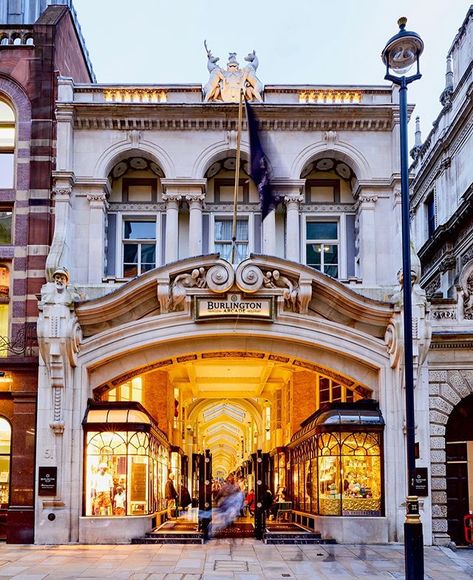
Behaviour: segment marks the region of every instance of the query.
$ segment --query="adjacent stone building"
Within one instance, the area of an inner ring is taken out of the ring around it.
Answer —
[[[471,354],[473,342],[473,204],[473,103],[472,99],[473,79],[473,6],[471,6],[447,55],[446,86],[440,97],[442,109],[434,123],[433,128],[423,143],[418,130],[412,168],[415,177],[412,184],[412,227],[422,266],[421,284],[431,302],[432,341],[428,356],[428,379],[429,383],[433,524],[434,539],[438,542],[454,541],[464,543],[463,516],[473,510],[473,434],[471,424],[473,408],[473,368]]]
[[[91,82],[94,78],[82,41],[68,9],[64,6],[52,6],[42,13],[47,3],[2,1],[0,5],[0,344],[0,536],[10,542],[32,542],[34,526],[34,469],[37,399],[38,349],[36,336],[37,296],[45,280],[45,264],[54,225],[50,192],[56,149],[56,138],[54,110],[57,89],[56,78],[57,71],[83,82]]]

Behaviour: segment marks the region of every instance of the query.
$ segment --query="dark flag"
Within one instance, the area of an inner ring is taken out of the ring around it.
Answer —
[[[268,159],[263,150],[258,133],[257,124],[253,111],[249,103],[245,101],[250,147],[250,175],[258,189],[260,200],[262,216],[262,221],[276,207],[277,201],[270,183],[270,171]]]

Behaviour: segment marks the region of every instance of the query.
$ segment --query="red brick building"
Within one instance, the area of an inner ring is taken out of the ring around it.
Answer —
[[[85,47],[73,14],[66,6],[49,6],[34,24],[21,24],[28,19],[19,14],[7,14],[6,21],[18,24],[0,24],[0,536],[12,543],[33,542],[35,477],[34,468],[37,395],[38,353],[36,337],[37,295],[45,281],[45,266],[53,225],[54,203],[51,193],[51,178],[56,156],[55,107],[58,76],[71,77],[77,82],[95,82]]]

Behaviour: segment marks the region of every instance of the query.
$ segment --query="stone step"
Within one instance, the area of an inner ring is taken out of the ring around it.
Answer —
[[[300,544],[335,544],[336,542],[334,539],[328,538],[327,539],[315,537],[309,537],[305,535],[301,534],[293,535],[289,535],[285,537],[274,537],[265,534],[263,539],[263,543],[272,545],[279,544],[285,544],[289,545]]]
[[[196,536],[196,535],[185,537],[179,537],[167,535],[155,535],[151,537],[133,538],[131,542],[133,544],[198,544],[204,544],[204,540],[202,536]]]

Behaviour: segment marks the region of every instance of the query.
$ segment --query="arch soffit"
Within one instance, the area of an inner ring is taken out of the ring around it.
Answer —
[[[319,373],[343,382],[364,396],[372,392],[378,393],[380,389],[380,371],[383,365],[375,366],[363,351],[357,358],[342,351],[330,350],[311,341],[297,343],[297,332],[291,341],[286,333],[277,339],[249,332],[236,335],[232,333],[218,335],[218,348],[216,348],[215,336],[192,336],[192,347],[188,336],[182,337],[180,341],[169,342],[158,340],[153,344],[138,351],[129,351],[113,358],[104,354],[100,361],[94,361],[95,365],[86,365],[91,397],[94,392],[99,395],[141,374],[156,370],[166,371],[186,358],[186,364],[190,358],[197,362],[201,359],[216,359],[221,360],[229,357],[240,360],[242,365],[250,359],[257,359],[259,363],[280,364],[294,372],[305,371]],[[390,365],[387,353],[385,366]],[[255,406],[253,412],[257,415],[259,411]]]
[[[96,163],[93,172],[93,176],[101,178],[107,178],[114,165],[126,156],[133,155],[143,155],[159,165],[167,178],[171,178],[175,177],[175,169],[173,161],[167,152],[161,147],[155,143],[144,140],[142,140],[135,146],[128,140],[123,140],[112,145],[103,151]]]
[[[200,152],[196,160],[192,169],[192,178],[204,178],[206,172],[211,165],[216,161],[218,161],[235,152],[236,148],[226,140],[222,140],[209,146]],[[241,152],[243,158],[249,158],[249,143],[243,139],[241,141]]]
[[[299,179],[304,167],[310,162],[318,158],[332,155],[339,160],[344,162],[352,168],[358,181],[371,179],[371,169],[367,160],[364,156],[358,149],[347,143],[342,141],[338,141],[328,147],[325,142],[319,142],[308,146],[300,152],[293,162],[291,169],[291,177],[294,179]]]

